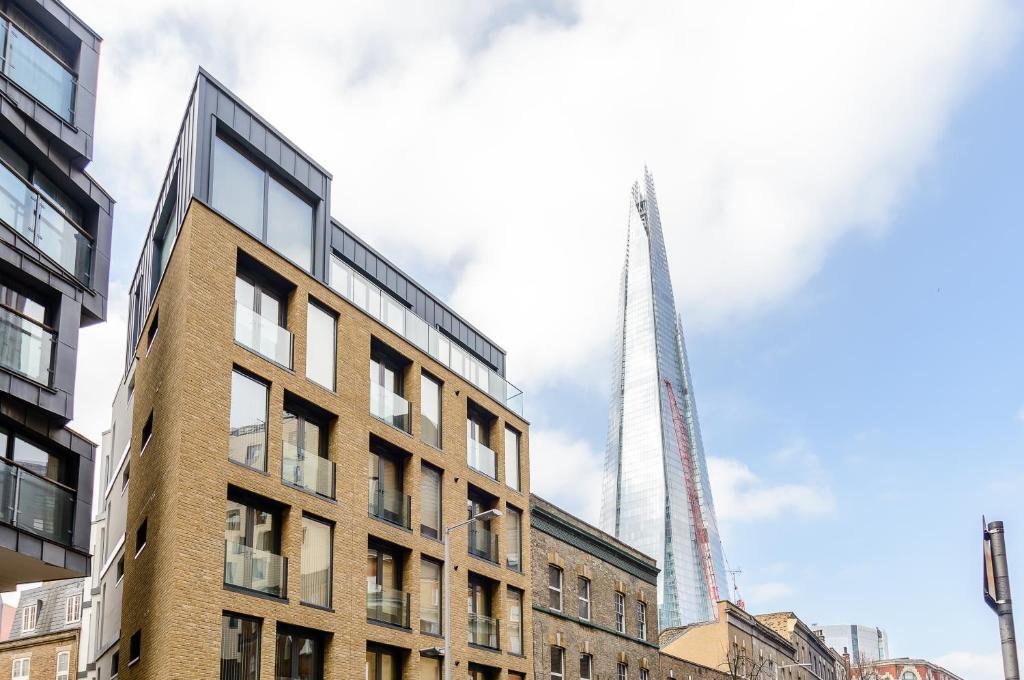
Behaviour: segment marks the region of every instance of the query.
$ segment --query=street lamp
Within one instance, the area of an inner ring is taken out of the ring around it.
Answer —
[[[444,598],[444,680],[451,680],[451,629],[450,582],[451,563],[450,554],[450,535],[452,531],[468,525],[475,521],[489,521],[502,515],[500,510],[494,508],[477,514],[462,522],[446,527],[444,531],[444,578],[443,582]]]

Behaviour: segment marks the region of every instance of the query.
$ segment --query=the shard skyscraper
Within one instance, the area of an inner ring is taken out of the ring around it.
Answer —
[[[661,571],[658,589],[660,624],[662,629],[715,618],[715,590],[723,600],[727,594],[723,553],[714,512],[680,318],[676,310],[652,174],[645,168],[643,182],[632,185],[626,255],[621,280],[601,516],[602,529],[657,559]]]

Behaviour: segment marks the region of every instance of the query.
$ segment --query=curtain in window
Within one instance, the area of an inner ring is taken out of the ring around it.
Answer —
[[[303,540],[301,552],[301,578],[302,592],[301,597],[303,602],[324,607],[331,607],[331,569],[332,553],[331,526],[308,517],[302,517]]]
[[[420,499],[421,517],[421,533],[435,539],[440,538],[441,478],[441,473],[432,467],[424,466],[421,469]]]
[[[256,620],[224,614],[222,621],[221,680],[259,680],[259,668],[260,654],[259,650],[260,632],[260,623]]]

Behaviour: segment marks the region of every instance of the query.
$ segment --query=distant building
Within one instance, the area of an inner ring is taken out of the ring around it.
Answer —
[[[47,583],[39,587],[21,592],[18,607],[14,609],[9,638],[0,643],[0,669],[10,669],[13,680],[69,680],[77,675],[79,636],[82,612],[83,579],[70,579]]]
[[[962,680],[962,678],[943,668],[924,659],[900,658],[876,660],[851,667],[851,680]]]
[[[0,642],[7,640],[13,624],[14,616],[16,607],[4,603],[0,603]]]
[[[10,633],[9,640],[31,637],[78,629],[81,623],[83,588],[84,581],[80,579],[68,579],[44,584],[38,587],[21,592]]]
[[[852,665],[889,658],[888,640],[886,632],[880,628],[871,626],[851,624],[852,625],[814,625],[813,629],[822,633],[827,643],[836,650],[848,650]]]
[[[755,616],[758,620],[789,640],[795,648],[795,663],[801,672],[809,672],[810,677],[819,680],[837,680],[837,670],[833,651],[823,638],[815,632],[792,612],[778,612]]]

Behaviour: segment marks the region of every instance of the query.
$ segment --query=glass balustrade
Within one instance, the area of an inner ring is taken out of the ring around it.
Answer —
[[[367,619],[407,628],[411,627],[409,620],[411,604],[411,595],[398,589],[382,587],[378,585],[367,591]]]
[[[346,264],[332,257],[330,276],[330,285],[337,292],[405,338],[438,361],[463,377],[500,404],[518,415],[523,416],[523,393],[492,369],[460,348],[418,316]]]
[[[410,415],[411,410],[410,403],[402,397],[383,386],[371,381],[370,386],[370,411],[372,415],[392,426],[409,433],[411,420]]]
[[[73,123],[76,82],[75,74],[15,25],[7,21],[2,21],[3,30],[7,35],[5,60],[3,66],[3,73],[33,97],[69,123]]]
[[[496,455],[493,450],[478,441],[471,439],[467,439],[467,461],[470,467],[496,480]]]
[[[0,219],[13,228],[61,267],[86,285],[90,285],[93,244],[87,235],[21,177],[6,165],[0,162]]]
[[[475,645],[486,647],[493,649],[499,649],[499,635],[500,621],[496,618],[470,612],[468,621],[469,643]]]
[[[469,524],[469,539],[468,550],[470,554],[495,563],[499,563],[498,542],[498,534],[486,528],[480,520],[475,520]]]
[[[282,479],[286,483],[331,499],[335,498],[335,464],[331,461],[318,455],[315,451],[311,452],[298,447],[293,444],[285,443],[283,454]]]
[[[51,385],[52,358],[56,340],[55,335],[38,324],[9,310],[0,308],[0,365],[45,385]]]
[[[384,488],[375,481],[371,480],[369,488],[369,515],[411,530],[411,497],[400,490]]]
[[[250,547],[243,544],[226,541],[225,547],[224,580],[225,584],[271,595],[282,598],[286,596],[287,568],[287,558],[268,551]]]
[[[265,318],[240,302],[236,302],[235,327],[235,340],[244,346],[273,361],[288,368],[292,367],[292,335],[287,329],[280,327],[276,321]]]
[[[8,524],[63,545],[71,545],[75,499],[72,492],[55,483],[32,474],[5,460],[0,459],[0,522]]]

